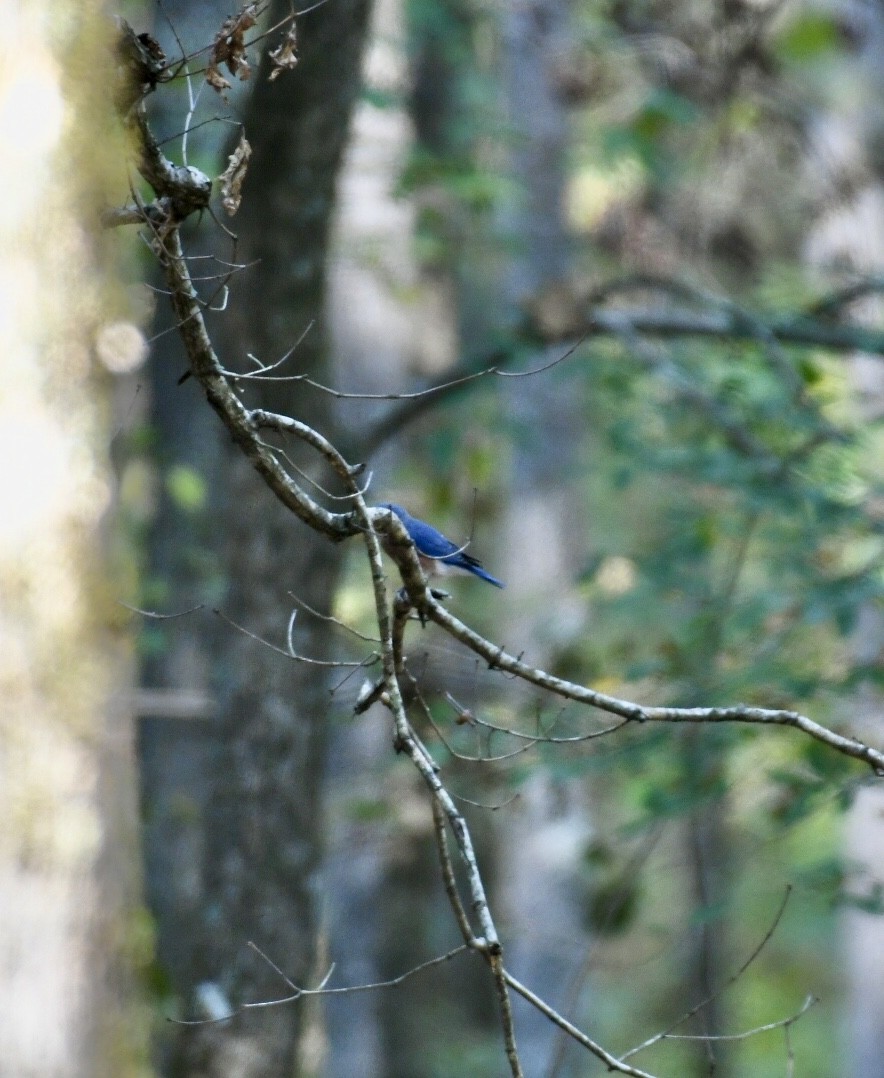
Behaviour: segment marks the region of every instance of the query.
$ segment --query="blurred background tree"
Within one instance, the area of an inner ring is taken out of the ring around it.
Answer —
[[[37,1],[5,11],[5,26],[17,44],[0,73],[0,124],[4,147],[0,311],[3,375],[0,385],[0,597],[0,1004],[0,1069],[11,1075],[148,1075],[150,1013],[139,991],[139,979],[151,958],[153,929],[142,904],[133,740],[133,638],[119,599],[134,587],[134,560],[110,527],[119,499],[110,459],[128,412],[114,392],[118,377],[142,363],[147,348],[135,322],[142,312],[120,285],[126,251],[104,241],[98,215],[124,189],[126,149],[107,89],[113,79],[112,29],[97,4]]]
[[[565,351],[542,340],[559,306],[596,289],[620,324],[546,373],[507,382],[487,379],[421,404],[334,400],[297,382],[246,389],[247,398],[312,422],[373,469],[373,500],[395,498],[460,538],[476,530],[476,551],[511,587],[500,598],[463,586],[455,598],[487,632],[570,678],[650,703],[792,706],[846,729],[881,710],[881,341],[874,356],[782,344],[764,318],[853,317],[879,328],[878,284],[821,305],[821,299],[880,269],[880,114],[880,18],[873,5],[539,3],[498,8],[465,0],[377,4],[353,131],[333,204],[333,184],[355,95],[366,7],[331,2],[300,20],[301,63],[273,84],[260,73],[230,100],[255,149],[232,255],[207,219],[194,229],[192,252],[255,265],[236,275],[213,328],[226,365],[280,358],[315,319],[290,368],[350,392],[413,390],[492,361],[514,371],[533,369]],[[537,990],[613,1046],[640,1042],[720,987],[766,933],[788,883],[793,895],[773,937],[737,984],[701,1010],[683,1032],[719,1036],[795,1014],[809,992],[823,1001],[785,1037],[781,1028],[742,1041],[668,1042],[640,1058],[658,1073],[737,1075],[781,1074],[790,1050],[806,1075],[881,1074],[881,962],[848,965],[845,954],[882,952],[871,822],[843,855],[842,820],[866,777],[812,743],[772,731],[704,726],[631,730],[578,748],[549,746],[496,765],[458,761],[426,730],[463,796],[501,810],[470,809],[509,924],[517,973],[527,969]],[[140,749],[148,890],[158,929],[157,990],[186,1016],[278,994],[283,985],[243,944],[253,938],[302,985],[334,958],[343,984],[383,979],[450,945],[455,936],[428,858],[430,819],[409,771],[392,758],[384,715],[348,718],[359,684],[290,663],[202,614],[146,625]],[[151,360],[151,413],[132,437],[127,473],[146,467],[157,490],[140,605],[181,610],[202,601],[266,638],[280,640],[295,596],[358,622],[369,609],[363,574],[278,511],[214,433],[194,385],[174,386],[182,367],[160,303]],[[501,1063],[488,983],[446,970],[402,997],[365,992],[322,1007],[277,1009],[161,1040],[156,1060],[163,1073],[273,1074],[496,1075]],[[578,733],[581,718],[496,683],[428,628],[416,643],[425,690],[452,748],[475,754],[476,729],[456,726],[434,688],[444,686],[500,725]],[[595,1074],[578,1049],[561,1045],[549,1025],[516,1010],[528,1074]],[[688,323],[714,312],[737,316],[739,335],[641,335],[629,319],[676,308]],[[170,55],[205,45],[228,13],[205,9],[206,23],[168,7],[153,29]],[[321,659],[345,653],[340,630],[300,612],[296,649]],[[213,173],[221,125],[193,126],[188,152]],[[182,130],[185,105],[156,120],[168,137]],[[196,122],[222,108],[204,89]]]

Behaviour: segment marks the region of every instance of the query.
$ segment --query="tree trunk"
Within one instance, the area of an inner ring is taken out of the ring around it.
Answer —
[[[314,906],[322,833],[321,783],[329,706],[325,674],[286,659],[223,624],[215,645],[218,702],[216,764],[207,818],[205,918],[192,982],[209,981],[230,1005],[276,997],[289,991],[278,975],[246,946],[251,939],[298,984],[307,984],[313,974],[317,930]],[[357,87],[368,5],[362,0],[320,6],[299,21],[300,60],[296,71],[269,83],[265,65],[256,77],[243,121],[253,152],[242,208],[235,224],[239,236],[238,261],[254,265],[234,278],[222,331],[212,326],[225,363],[242,366],[248,351],[270,362],[291,347],[312,319],[318,322],[282,373],[302,372],[323,380],[327,362],[324,320],[326,249],[337,174]],[[315,537],[276,503],[237,452],[229,450],[224,468],[226,504],[219,523],[228,591],[222,607],[231,618],[263,638],[284,644],[292,591],[316,609],[328,611],[338,579],[340,551]],[[186,1030],[179,1045],[178,1074],[266,1076],[298,1073],[302,1009],[291,1006],[248,1011],[233,1022]],[[335,439],[328,397],[307,394],[300,382],[258,383],[247,391],[251,403],[304,419]],[[327,624],[305,617],[294,637],[297,651],[315,658],[333,658]],[[324,484],[329,478],[295,453],[292,458]],[[288,15],[289,4],[278,2],[269,14],[271,24]]]
[[[101,249],[98,211],[126,187],[119,165],[125,158],[106,91],[110,78],[108,28],[96,5],[36,1],[7,15],[18,46],[0,72],[3,132],[13,166],[5,171],[0,233],[4,252],[0,432],[2,445],[0,535],[0,896],[0,1069],[4,1074],[47,1077],[133,1075],[146,1066],[147,1025],[138,1004],[134,967],[149,960],[140,916],[131,705],[132,673],[120,565],[111,563],[106,518],[116,499],[109,452],[113,428],[113,383],[95,354],[112,370],[124,362],[118,339],[140,344],[135,326],[119,324],[129,312],[116,282],[121,268]]]

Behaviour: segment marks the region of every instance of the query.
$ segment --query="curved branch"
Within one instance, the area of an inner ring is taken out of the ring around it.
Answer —
[[[244,406],[223,375],[221,365],[209,338],[196,292],[190,278],[177,227],[164,236],[161,256],[179,329],[191,364],[192,373],[202,386],[208,401],[248,460],[283,504],[312,528],[335,542],[357,533],[351,514],[331,514],[292,481],[273,452],[257,436],[259,423],[295,434],[318,450],[342,477],[352,477],[354,472],[322,436],[302,424],[258,410],[251,412]]]
[[[797,712],[785,710],[772,710],[744,705],[725,707],[691,708],[644,706],[579,685],[532,667],[476,633],[434,600],[430,594],[423,599],[422,613],[487,661],[490,668],[503,670],[564,698],[573,700],[634,721],[707,723],[724,722],[787,726],[795,728],[841,753],[861,761],[871,767],[877,776],[884,777],[884,753],[857,740],[837,733]]]
[[[514,332],[513,340],[503,347],[499,343],[466,358],[450,372],[450,381],[417,394],[379,420],[363,442],[368,455],[431,408],[465,390],[476,377],[508,374],[505,370],[517,345],[542,346],[580,338],[638,336],[664,338],[705,338],[726,341],[752,341],[771,347],[786,345],[843,352],[862,351],[884,358],[884,331],[871,326],[833,322],[827,309],[796,314],[776,315],[749,311],[723,298],[708,294],[681,281],[652,275],[638,275],[613,280],[585,292],[568,283],[560,284],[548,311],[544,295],[538,298]],[[680,305],[606,306],[617,295],[648,291],[663,293]],[[800,389],[796,374],[776,355],[777,368],[794,390]],[[880,279],[854,286],[852,295],[882,290]]]

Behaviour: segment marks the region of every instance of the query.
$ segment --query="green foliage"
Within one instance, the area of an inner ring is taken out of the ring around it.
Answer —
[[[570,676],[629,697],[692,705],[744,702],[803,710],[839,727],[849,687],[870,674],[870,665],[855,662],[851,637],[863,606],[882,601],[881,544],[873,509],[882,493],[867,435],[836,424],[844,405],[823,364],[801,365],[802,354],[787,355],[788,367],[752,345],[739,348],[668,346],[659,367],[636,364],[628,350],[595,349],[587,371],[586,526],[593,544],[581,583],[592,631],[564,644],[561,655]],[[595,933],[628,953],[653,926],[667,934],[711,924],[733,939],[763,923],[757,901],[743,902],[735,888],[701,903],[684,895],[668,910],[660,893],[661,874],[629,861],[631,845],[663,827],[667,834],[685,834],[703,820],[718,819],[729,838],[727,869],[751,890],[793,883],[797,918],[808,937],[768,945],[789,975],[762,966],[735,990],[749,1026],[796,1009],[804,993],[826,987],[812,940],[846,903],[875,913],[880,907],[880,892],[854,883],[837,853],[837,824],[863,774],[855,763],[808,738],[770,728],[705,726],[642,731],[612,753],[600,746],[580,760],[604,809],[607,847],[623,850],[616,871],[605,857],[588,862],[586,916]],[[781,1042],[769,1039],[740,1050],[748,1073],[769,1074]],[[821,1011],[808,1018],[807,1051],[830,1052],[832,1015]],[[675,957],[669,976],[681,976]]]
[[[745,703],[803,710],[837,728],[850,726],[849,693],[862,684],[884,684],[880,662],[857,660],[852,638],[863,610],[883,599],[881,432],[856,427],[842,361],[813,350],[781,348],[760,334],[754,342],[594,340],[557,372],[585,409],[581,474],[567,477],[589,547],[575,586],[586,616],[572,634],[560,633],[549,665],[562,676],[631,698],[690,706]],[[795,116],[815,103],[823,73],[840,55],[843,38],[833,18],[803,10],[768,25],[754,23],[747,6],[649,4],[587,4],[578,12],[591,78],[574,116],[573,168],[593,181],[584,218],[585,267],[592,279],[637,270],[668,274],[731,294],[749,308],[796,312],[820,290],[802,264],[809,220],[819,208],[799,157],[802,138]],[[587,782],[596,801],[602,834],[587,850],[582,870],[586,922],[628,969],[645,960],[642,945],[652,938],[667,955],[648,976],[649,1004],[612,977],[600,993],[620,1034],[631,1012],[671,1020],[671,987],[684,981],[684,956],[672,953],[685,930],[720,926],[747,955],[789,881],[798,894],[774,941],[738,989],[747,1027],[794,1011],[803,991],[831,989],[831,938],[839,902],[878,910],[881,894],[854,888],[837,853],[839,823],[855,792],[860,766],[792,730],[765,726],[659,726],[572,748],[546,745],[505,765],[508,782],[517,791],[540,761],[557,783]],[[508,251],[492,228],[514,195],[501,164],[512,147],[487,98],[477,107],[484,85],[462,21],[455,35],[442,6],[414,0],[413,17],[444,38],[468,73],[444,144],[419,149],[406,169],[401,188],[421,198],[420,250],[427,262],[462,274],[479,237],[498,244],[488,264],[500,271]],[[419,484],[442,512],[465,502],[458,475],[484,490],[491,485],[500,442],[485,396],[476,393],[425,431]],[[710,821],[720,824],[723,846],[709,868],[726,876],[725,895],[699,899],[684,876],[686,837]],[[804,1069],[818,1078],[831,1073],[833,1013],[824,1012],[794,1031]],[[741,1046],[755,1076],[782,1072],[780,1033]],[[513,414],[497,419],[507,444],[529,453],[539,437],[535,423]],[[585,722],[544,714],[533,699],[523,705],[521,730],[555,724],[556,735],[585,730]],[[660,856],[636,857],[635,848],[660,833]],[[452,741],[474,752],[475,730],[453,730]],[[666,302],[655,292],[635,298],[636,307]]]
[[[600,840],[595,840],[587,846],[584,855],[586,886],[585,918],[587,929],[595,935],[609,937],[626,932],[634,923],[642,891],[642,877],[634,871],[631,862],[618,855],[612,846]]]
[[[630,123],[623,127],[613,127],[606,131],[604,145],[608,155],[613,159],[621,155],[637,158],[651,175],[661,180],[668,178],[676,164],[671,152],[671,143],[673,132],[695,123],[698,118],[698,110],[695,104],[677,93],[663,89],[654,89],[636,112]]]
[[[611,651],[631,661],[623,675],[633,678],[655,674],[673,681],[690,675],[718,685],[708,703],[737,694],[758,700],[768,691],[804,696],[838,685],[847,664],[844,641],[862,604],[882,596],[877,547],[864,507],[859,448],[846,437],[838,444],[815,445],[817,418],[792,408],[767,371],[759,371],[754,383],[750,364],[722,378],[710,362],[704,376],[715,411],[709,419],[694,410],[694,394],[704,373],[694,364],[688,397],[661,400],[659,383],[642,374],[619,398],[617,412],[595,408],[589,425],[608,440],[596,453],[607,462],[607,491],[596,465],[591,518],[597,527],[603,519],[610,536],[600,536],[603,550],[628,559],[636,578],[629,588],[610,594],[599,579],[588,582],[600,623],[609,627]],[[715,420],[726,408],[727,429],[716,429]],[[601,385],[607,389],[607,373],[600,371]],[[644,617],[642,632],[637,633],[637,619]]]
[[[355,798],[348,802],[344,809],[348,818],[355,822],[362,823],[373,823],[388,820],[392,814],[389,803],[382,798],[369,798]]]
[[[800,63],[814,62],[834,52],[843,43],[842,35],[833,17],[821,11],[807,11],[790,21],[774,43],[775,50],[784,60]]]
[[[401,107],[402,102],[399,94],[383,87],[366,84],[361,88],[360,96],[363,101],[380,110],[387,110]]]
[[[198,471],[190,466],[178,463],[169,468],[165,477],[166,488],[174,504],[183,511],[189,513],[195,513],[204,508],[207,496],[207,491],[204,479]]]

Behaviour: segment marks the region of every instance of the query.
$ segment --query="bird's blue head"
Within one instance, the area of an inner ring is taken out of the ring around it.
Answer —
[[[395,514],[399,519],[403,521],[409,517],[408,512],[400,505],[393,503],[381,503],[379,507],[389,510]]]

